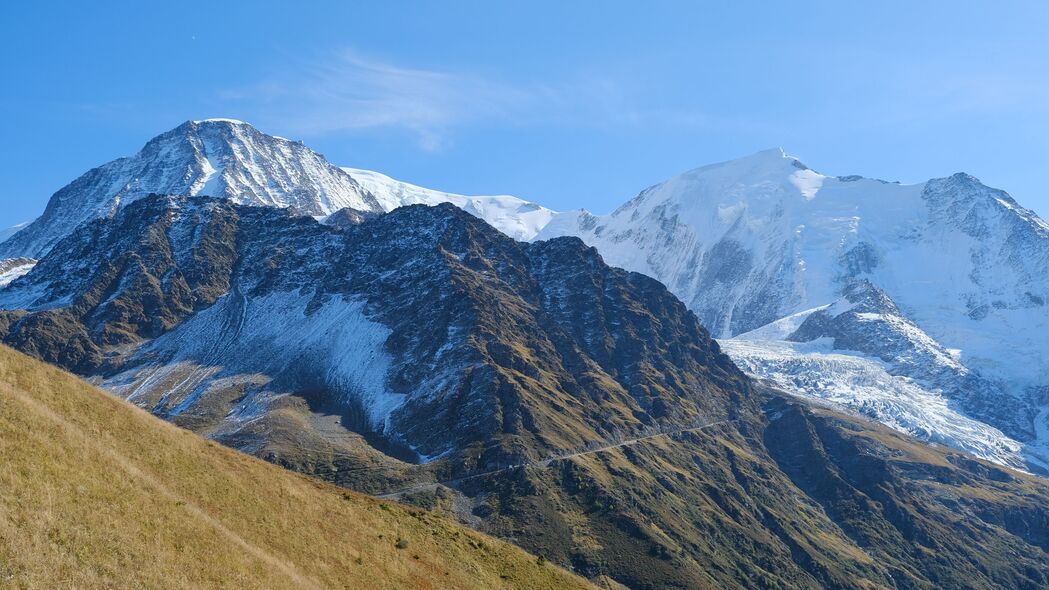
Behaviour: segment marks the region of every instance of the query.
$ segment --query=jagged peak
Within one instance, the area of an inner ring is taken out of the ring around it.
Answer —
[[[991,198],[1003,204],[1011,209],[1018,207],[1014,199],[1005,191],[988,186],[981,182],[979,178],[965,172],[957,172],[949,176],[931,179],[925,183],[925,194],[928,199],[934,195],[940,200],[959,201],[972,201],[982,196]]]
[[[284,143],[293,144],[300,149],[304,148],[311,153],[316,153],[301,142],[261,131],[253,125],[247,122],[235,119],[223,118],[211,118],[196,120],[188,120],[169,130],[152,137],[145,145],[142,151],[147,151],[152,147],[166,145],[171,142],[187,142],[191,144],[196,144],[198,139],[211,138],[228,144],[238,140],[245,140],[250,137],[252,141],[262,140],[263,143]]]
[[[157,154],[166,157],[172,146],[186,146],[177,149],[189,149],[197,152],[201,151],[201,143],[205,138],[216,139],[221,143],[230,144],[235,135],[242,134],[264,137],[266,136],[248,124],[239,122],[235,124],[224,120],[187,120],[173,128],[154,136],[147,141],[137,155]]]
[[[160,140],[171,138],[181,138],[194,135],[213,133],[224,134],[222,133],[243,134],[279,140],[284,139],[264,133],[249,123],[234,119],[216,118],[197,120],[187,120],[173,128],[154,137],[147,144]]]
[[[968,173],[960,171],[945,177],[934,178],[929,180],[927,184],[932,185],[939,185],[954,188],[964,187],[971,188],[990,188],[983,184],[980,179]]]

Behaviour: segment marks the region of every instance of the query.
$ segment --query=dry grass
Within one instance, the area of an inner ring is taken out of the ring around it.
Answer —
[[[0,347],[0,587],[25,588],[558,588],[585,588],[587,583],[512,546],[465,529],[426,512],[349,493],[213,444],[164,422],[73,377],[5,347]]]

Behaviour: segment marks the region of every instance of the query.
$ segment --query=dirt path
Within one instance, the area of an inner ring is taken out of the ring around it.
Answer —
[[[730,422],[733,420],[722,420],[698,426],[686,427],[633,438],[614,443],[610,443],[591,449],[568,453],[544,459],[532,461],[501,468],[436,482],[418,484],[405,488],[376,496],[383,499],[398,500],[406,494],[437,490],[440,486],[455,489],[459,483],[467,480],[484,477],[530,466],[537,466],[541,468],[547,468],[554,462],[566,460],[603,452],[640,443],[660,437],[671,437],[678,434],[702,430]]]
[[[667,437],[686,432],[697,431],[729,422],[729,420],[723,420],[696,427],[678,429],[630,439],[589,450],[572,453],[536,462],[540,466],[545,468],[553,461],[565,460],[618,448],[634,445],[641,442],[661,437]]]

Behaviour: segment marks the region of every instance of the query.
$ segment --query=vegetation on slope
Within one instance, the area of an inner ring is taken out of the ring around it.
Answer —
[[[402,500],[447,511],[448,497],[460,492],[479,501],[473,512],[485,516],[483,529],[593,578],[605,576],[634,589],[697,588],[911,588],[915,589],[962,588],[1036,589],[1049,587],[1049,487],[1044,480],[1000,467],[945,448],[927,445],[884,427],[770,393],[762,417],[748,417],[563,460],[461,482],[455,491],[438,489]]]
[[[192,588],[585,588],[587,583],[508,544],[468,530],[421,510],[379,501],[312,480],[212,443],[164,422],[65,373],[4,347],[0,347],[0,586],[18,588]]]

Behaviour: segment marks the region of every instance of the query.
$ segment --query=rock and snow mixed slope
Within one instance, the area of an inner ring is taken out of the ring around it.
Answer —
[[[930,442],[951,446],[999,463],[1019,468],[1026,468],[1021,444],[1005,436],[999,430],[964,415],[950,406],[949,400],[940,393],[922,388],[910,379],[891,374],[884,364],[861,354],[835,350],[830,342],[801,343],[786,341],[754,341],[743,339],[721,340],[722,347],[744,371],[772,381],[810,399],[839,405],[855,410],[867,417]]]
[[[8,259],[0,260],[0,288],[5,287],[16,279],[28,273],[36,264],[36,260],[25,258],[12,258]]]
[[[859,281],[877,288],[884,308],[846,316],[852,329],[824,336],[839,338],[834,348],[852,350],[880,363],[889,363],[892,374],[912,380],[934,397],[946,395],[952,408],[1006,433],[993,447],[1023,442],[1035,462],[1043,462],[1049,442],[1044,439],[1049,365],[1049,226],[1002,191],[986,187],[965,173],[910,186],[853,176],[823,176],[777,149],[741,159],[699,168],[647,189],[608,216],[595,216],[583,211],[557,215],[537,238],[574,234],[597,248],[610,263],[658,278],[690,307],[713,333],[726,340],[803,312],[835,303]],[[928,438],[971,448],[970,441],[962,441],[930,424],[907,427],[912,432],[930,431]],[[747,355],[739,360],[761,374],[781,373],[779,369],[757,370],[754,338],[748,338]],[[772,343],[768,358],[779,359],[783,345]],[[865,407],[865,397],[857,395],[847,406]],[[814,323],[810,334],[796,337],[808,341],[819,337]],[[890,341],[909,345],[886,351],[884,342]],[[829,389],[824,394],[843,402],[841,393]],[[894,395],[891,387],[884,392],[887,404]]]
[[[1002,432],[1002,428],[1030,439],[1037,439],[1037,433],[1030,430],[1026,405],[1017,397],[1001,395],[999,385],[968,369],[949,352],[905,316],[885,293],[864,279],[846,285],[843,297],[832,304],[800,312],[721,343],[736,362],[753,374],[769,378],[803,395],[823,398],[858,411],[869,417],[932,442],[951,445],[1003,464],[1046,471],[1049,466],[1049,458],[1037,444],[1025,446]],[[974,420],[967,415],[981,416],[983,421]]]

